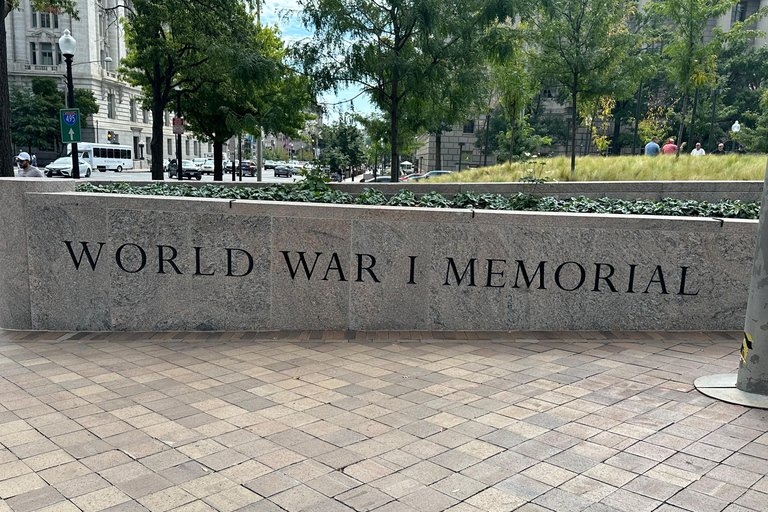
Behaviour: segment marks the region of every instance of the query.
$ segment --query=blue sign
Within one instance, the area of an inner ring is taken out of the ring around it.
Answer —
[[[77,121],[77,112],[75,111],[71,111],[69,112],[65,112],[63,115],[64,120],[66,124],[71,126],[75,124]]]

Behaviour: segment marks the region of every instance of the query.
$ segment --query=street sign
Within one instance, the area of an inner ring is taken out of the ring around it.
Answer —
[[[75,109],[60,109],[60,119],[61,137],[64,144],[81,142],[80,114],[79,109],[73,108]]]
[[[183,118],[179,118],[175,117],[173,119],[173,133],[174,135],[183,134],[184,132],[184,122]]]

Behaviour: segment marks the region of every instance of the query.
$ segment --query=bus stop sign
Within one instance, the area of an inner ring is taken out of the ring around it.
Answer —
[[[63,144],[81,142],[80,111],[76,109],[60,109],[60,118],[61,138]]]

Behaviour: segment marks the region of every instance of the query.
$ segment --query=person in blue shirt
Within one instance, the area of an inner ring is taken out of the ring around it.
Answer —
[[[645,147],[645,155],[655,157],[660,153],[661,149],[658,143],[658,137],[654,136],[651,141]]]

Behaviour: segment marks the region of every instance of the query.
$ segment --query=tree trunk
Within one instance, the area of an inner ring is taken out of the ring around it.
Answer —
[[[677,140],[678,146],[676,152],[676,158],[679,158],[682,144],[683,131],[685,123],[685,118],[687,114],[688,91],[687,84],[684,90],[682,116]]]
[[[690,140],[689,145],[695,144],[695,130],[694,126],[695,122],[699,90],[698,86],[695,90],[693,107],[692,110],[692,115],[691,126],[689,136]]]
[[[441,148],[442,134],[442,130],[435,131],[435,146],[436,150],[435,157],[435,166],[433,170],[438,170],[442,169],[442,163],[441,165],[442,159]]]
[[[510,164],[511,164],[513,160],[514,150],[514,138],[515,124],[515,120],[513,119],[511,124],[510,127],[510,155],[509,160]]]
[[[14,157],[12,145],[10,123],[10,104],[7,59],[6,32],[5,24],[6,10],[6,4],[5,0],[0,0],[0,13],[2,16],[0,19],[0,176],[5,177],[14,177],[14,169],[12,164]]]
[[[571,166],[571,176],[573,176],[575,172],[576,147],[577,117],[577,96],[578,78],[578,74],[574,74],[572,88],[572,115],[571,119],[572,137]]]
[[[611,153],[616,156],[620,156],[621,152],[621,148],[618,141],[619,141],[621,124],[621,117],[617,115],[614,119],[614,126],[613,135],[612,139],[613,145]]]
[[[223,166],[222,157],[223,147],[223,143],[215,138],[213,142],[214,158],[214,174],[213,181],[223,181]]]

